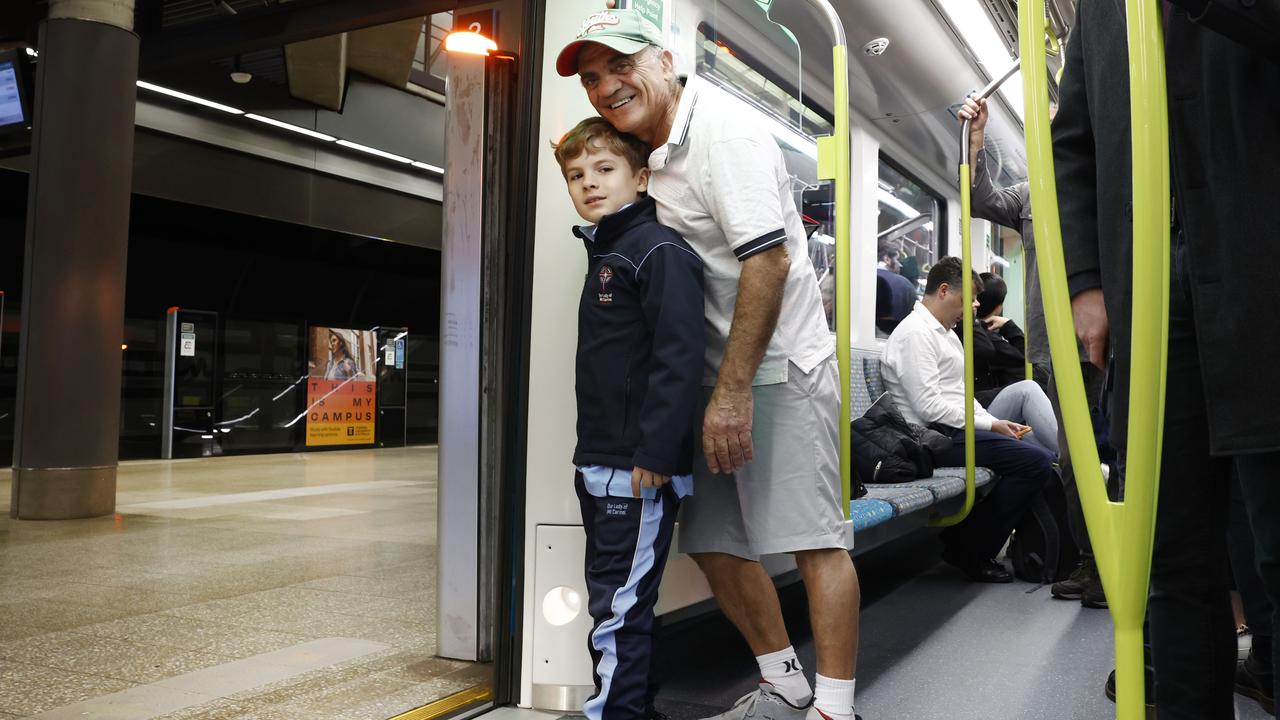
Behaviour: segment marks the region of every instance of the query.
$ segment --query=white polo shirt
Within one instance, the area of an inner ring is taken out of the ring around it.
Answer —
[[[882,360],[882,373],[886,389],[898,410],[908,422],[922,426],[937,422],[951,428],[965,427],[964,356],[963,345],[955,333],[945,326],[918,300],[912,312],[894,330],[887,341]],[[979,430],[990,430],[994,419],[975,399],[974,408],[974,427]]]
[[[742,260],[780,244],[786,246],[790,261],[779,320],[753,384],[764,385],[786,382],[789,360],[806,374],[834,352],[834,341],[826,322],[819,288],[809,256],[806,236],[791,191],[791,181],[781,152],[771,134],[712,88],[691,77],[681,99],[668,143],[651,153],[649,193],[656,201],[659,221],[679,232],[699,254],[704,262],[707,342],[703,385],[714,385],[722,361],[734,313]]]

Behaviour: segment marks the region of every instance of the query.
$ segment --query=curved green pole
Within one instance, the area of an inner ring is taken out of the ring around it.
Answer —
[[[965,377],[965,474],[964,499],[961,507],[955,514],[932,519],[929,524],[936,527],[951,527],[961,522],[969,515],[976,500],[976,476],[974,408],[973,311],[964,313],[962,323]],[[959,173],[961,216],[961,257],[962,267],[971,271],[963,273],[962,286],[962,297],[966,308],[972,308],[973,300],[971,234],[971,192],[973,183],[970,166],[970,120],[962,122]],[[997,88],[1018,70],[1019,62],[1014,60],[1006,71],[991,82],[978,94],[978,98],[986,98],[993,94]]]
[[[833,136],[818,138],[819,165],[818,178],[834,180],[836,271],[835,303],[837,358],[840,381],[840,443],[841,505],[846,521],[850,516],[852,464],[851,459],[851,299],[850,242],[852,201],[848,81],[848,51],[842,23],[834,7],[826,0],[809,0],[827,16],[835,41],[833,45],[833,79],[835,120]]]
[[[1142,625],[1147,602],[1162,440],[1167,348],[1170,208],[1167,107],[1160,9],[1156,0],[1127,0],[1133,152],[1133,332],[1125,498],[1121,504],[1109,501],[1101,475],[1077,353],[1061,234],[1048,117],[1047,68],[1043,62],[1029,62],[1022,73],[1026,103],[1026,137],[1039,267],[1056,382],[1082,505],[1115,626],[1117,685],[1117,717],[1123,720],[1145,719]],[[1044,0],[1029,0],[1019,5],[1019,31],[1024,59],[1034,57],[1037,48],[1028,40],[1044,34]]]

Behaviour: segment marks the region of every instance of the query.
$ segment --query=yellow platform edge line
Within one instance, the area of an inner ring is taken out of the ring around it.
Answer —
[[[393,717],[388,720],[433,720],[473,704],[493,699],[492,687],[485,685],[462,691]]]

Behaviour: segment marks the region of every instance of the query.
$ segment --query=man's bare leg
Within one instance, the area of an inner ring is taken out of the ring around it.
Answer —
[[[859,638],[860,585],[851,559],[847,550],[836,548],[796,552],[795,557],[808,594],[809,614],[817,657],[817,672],[827,677],[839,679],[855,678],[857,649]]]
[[[785,627],[777,594],[772,581],[759,562],[747,560],[725,553],[696,553],[693,557],[706,577],[722,610],[746,640],[754,655],[759,656],[785,649],[791,644]]]

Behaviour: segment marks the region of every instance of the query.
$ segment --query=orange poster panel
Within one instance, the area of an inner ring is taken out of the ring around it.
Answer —
[[[329,380],[313,377],[308,379],[307,446],[358,445],[369,445],[375,443],[375,423],[376,383],[371,381],[349,380]]]

